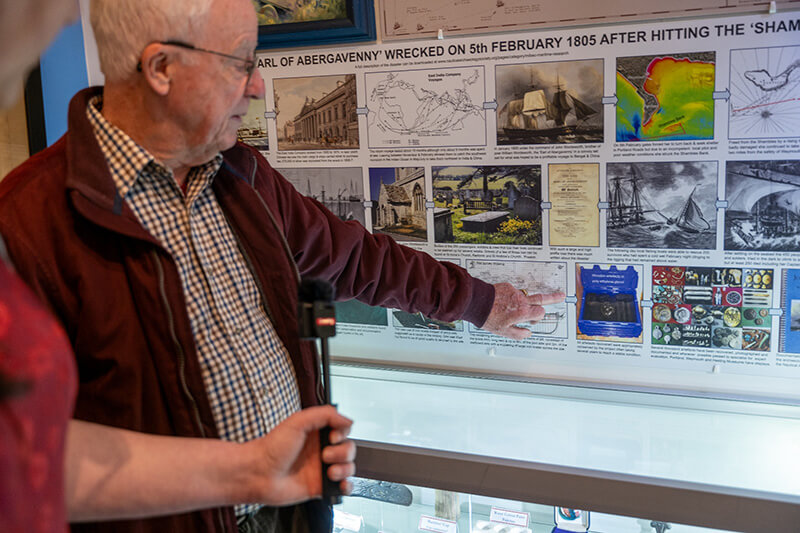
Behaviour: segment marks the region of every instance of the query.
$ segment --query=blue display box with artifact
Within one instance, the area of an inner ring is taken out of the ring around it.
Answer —
[[[580,267],[580,278],[582,285],[581,310],[577,325],[582,334],[594,336],[610,336],[630,338],[638,337],[642,331],[642,323],[637,292],[639,276],[634,267],[630,266],[622,270],[613,265],[606,269],[596,265],[591,268]]]

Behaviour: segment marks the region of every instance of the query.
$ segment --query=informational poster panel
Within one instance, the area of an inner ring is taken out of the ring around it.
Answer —
[[[320,200],[342,219],[357,220],[372,231],[461,266],[490,283],[508,281],[531,293],[564,290],[567,302],[549,307],[526,341],[510,341],[463,322],[445,323],[422,315],[346,302],[338,305],[339,328],[332,348],[336,356],[410,365],[638,386],[778,397],[800,398],[800,98],[800,15],[785,13],[500,34],[478,37],[259,54],[258,67],[266,82],[266,140],[257,135],[263,153],[302,193]]]
[[[765,8],[769,3],[762,0],[674,0],[668,3],[657,0],[616,0],[612,2],[587,2],[583,0],[540,1],[534,0],[458,0],[451,2],[427,2],[420,0],[382,0],[379,15],[382,27],[382,35],[387,39],[407,39],[415,37],[436,36],[440,30],[447,34],[486,33],[492,31],[518,31],[534,28],[545,28],[559,26],[572,26],[602,22],[629,21],[705,15],[728,15],[737,11],[751,11]],[[778,0],[775,7],[790,8],[798,3],[793,0]]]

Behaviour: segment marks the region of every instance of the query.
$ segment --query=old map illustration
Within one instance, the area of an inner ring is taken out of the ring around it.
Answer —
[[[761,48],[731,50],[729,137],[737,139],[742,138],[778,138],[800,136],[800,46]]]
[[[518,288],[524,288],[529,294],[548,293],[567,290],[567,274],[566,263],[558,262],[471,260],[467,260],[466,268],[472,275],[489,283],[508,282]],[[545,306],[546,313],[544,318],[535,324],[523,324],[537,335],[550,335],[565,339],[567,335],[566,304],[562,303]]]
[[[483,108],[485,92],[483,67],[453,68],[370,73],[366,74],[367,105],[369,110],[368,119],[368,139],[370,148],[422,146],[469,146],[484,145],[486,141],[485,114]]]

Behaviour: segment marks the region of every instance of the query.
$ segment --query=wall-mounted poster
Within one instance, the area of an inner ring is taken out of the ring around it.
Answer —
[[[607,196],[609,207],[606,211],[607,246],[629,248],[714,249],[716,244],[717,161],[683,162],[658,162],[608,163],[606,167]]]
[[[726,197],[728,204],[725,214],[725,250],[750,250],[800,252],[800,161],[728,161],[726,167]]]
[[[624,57],[617,58],[617,74],[616,91],[618,100],[616,115],[616,141],[670,141],[692,139],[714,139],[714,106],[713,93],[715,85],[715,52],[688,53]]]
[[[549,214],[550,230],[550,246],[585,246],[594,247],[599,246],[599,164],[552,164],[548,166],[549,188],[549,196],[552,206]]]
[[[425,169],[421,167],[403,167],[401,168],[369,168],[370,192],[373,204],[372,220],[373,232],[388,234],[398,241],[427,242],[427,212],[425,194]]]
[[[497,107],[497,145],[563,143],[587,143],[603,141],[603,125],[604,107],[602,103],[603,73],[603,59],[592,60],[552,62],[497,66],[495,75]]]
[[[800,291],[779,293],[785,271],[800,271],[800,128],[791,123],[800,85],[800,21],[796,12],[706,17],[695,15],[680,19],[579,26],[578,17],[646,5],[626,0],[611,6],[601,2],[571,13],[572,27],[458,37],[330,48],[302,48],[258,54],[259,70],[269,89],[265,99],[270,163],[288,175],[299,191],[327,204],[342,219],[365,217],[370,240],[402,245],[457,264],[490,283],[510,282],[530,292],[564,291],[565,303],[546,307],[544,320],[526,326],[533,334],[522,341],[489,334],[470,323],[436,323],[441,316],[426,307],[422,316],[412,306],[400,311],[389,301],[386,311],[348,309],[334,344],[334,356],[406,366],[641,387],[800,399],[800,328]],[[476,11],[498,9],[472,0],[449,6],[402,0],[426,28],[435,19],[456,25]],[[570,2],[551,5],[505,0],[500,9],[541,9],[536,16],[567,9]],[[339,86],[355,89],[344,111],[328,103]],[[347,175],[327,182],[330,169],[349,169]],[[670,13],[679,4],[658,7]]]
[[[277,79],[273,81],[277,132],[278,151],[354,149],[359,147],[359,134],[356,110],[357,101],[355,75],[348,74],[339,76],[319,76]]]
[[[730,82],[729,137],[733,139],[773,138],[796,137],[800,136],[800,46],[785,46],[730,50]]]
[[[541,166],[524,166],[449,166],[432,168],[433,188],[436,209],[435,218],[435,241],[478,244],[540,245],[542,241],[541,218]]]

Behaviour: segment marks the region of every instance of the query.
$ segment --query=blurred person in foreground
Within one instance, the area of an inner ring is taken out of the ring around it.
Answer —
[[[266,87],[254,64],[258,35],[256,14],[250,0],[92,0],[90,14],[106,85],[78,92],[70,104],[67,133],[62,139],[12,172],[0,186],[0,228],[20,275],[46,300],[62,324],[75,352],[80,382],[75,411],[77,419],[149,433],[247,442],[269,435],[294,413],[320,403],[320,376],[314,344],[299,338],[296,319],[297,289],[301,276],[330,281],[339,298],[416,312],[444,321],[463,319],[499,334],[521,339],[531,333],[517,324],[543,318],[543,304],[563,300],[563,294],[528,295],[506,283],[490,285],[469,275],[463,268],[402,246],[386,236],[373,235],[356,222],[342,222],[319,203],[300,194],[255,150],[235,140],[251,99],[262,98]],[[331,530],[331,510],[317,499],[293,506],[277,508],[262,502],[145,519],[76,527],[74,531],[211,531],[323,532]]]
[[[321,467],[316,430],[327,425],[334,429],[331,441],[338,444],[324,449],[322,456],[330,464],[329,477],[340,482],[353,472],[354,445],[345,439],[352,423],[329,406],[299,411],[264,437],[244,444],[215,440],[155,436],[71,419],[78,384],[74,357],[63,329],[15,274],[0,238],[0,532],[64,532],[68,520],[106,520],[175,513],[237,503],[257,502],[275,505],[292,504],[321,494]],[[10,107],[19,97],[24,78],[40,53],[63,25],[77,17],[79,7],[74,0],[28,1],[0,0],[0,108]],[[348,491],[349,483],[342,481],[342,488]]]

